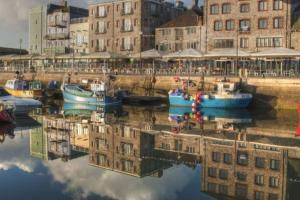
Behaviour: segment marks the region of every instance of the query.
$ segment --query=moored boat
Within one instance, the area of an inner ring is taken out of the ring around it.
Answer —
[[[16,79],[8,80],[7,81],[4,88],[9,94],[16,97],[29,98],[38,98],[42,97],[42,86],[41,82],[36,80],[32,81],[27,81],[17,78]]]
[[[121,104],[122,100],[122,96],[121,92],[116,93],[115,94],[113,90],[109,90],[109,87],[107,87],[107,83],[103,81],[94,81],[94,82],[90,84],[90,89],[84,88],[80,85],[76,84],[63,84],[61,88],[63,93],[64,101],[70,103],[78,103],[90,105],[116,105]]]
[[[0,122],[7,122],[12,123],[15,119],[14,115],[15,105],[11,102],[4,101],[0,101]]]
[[[3,101],[13,102],[15,106],[15,115],[20,115],[27,114],[34,110],[34,109],[38,108],[42,106],[42,104],[40,101],[32,99],[22,98],[12,96],[8,93],[2,88],[0,88],[0,100]]]
[[[216,84],[216,90],[210,93],[206,94],[201,94],[201,92],[198,92],[194,95],[190,95],[188,91],[182,90],[181,89],[171,90],[169,93],[169,102],[171,106],[187,107],[204,108],[247,108],[251,102],[253,97],[251,93],[241,93],[237,88],[237,84],[227,81],[221,81]]]

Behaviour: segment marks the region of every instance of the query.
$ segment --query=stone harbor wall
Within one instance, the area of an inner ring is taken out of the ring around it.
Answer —
[[[284,78],[250,78],[242,80],[243,90],[254,94],[254,101],[252,106],[259,108],[291,109],[296,109],[297,102],[300,101],[300,79]],[[130,90],[143,96],[145,86],[147,83],[145,76],[141,75],[118,75],[115,83],[116,87]],[[171,88],[175,88],[180,86],[175,84],[174,77],[170,76],[157,76],[155,85],[156,95],[166,96],[168,92]],[[42,80],[45,84],[51,80],[57,80],[62,82],[66,74],[62,73],[42,73],[36,75],[35,74],[36,79]],[[102,79],[102,74],[88,74],[76,74],[72,75],[72,82],[80,82],[85,79]],[[207,90],[212,89],[214,83],[225,78],[223,77],[204,77],[204,88]],[[14,73],[4,73],[0,72],[0,84],[4,85],[6,80],[14,78]],[[201,77],[192,76],[191,79],[197,85],[202,85],[203,81]],[[24,75],[26,79],[31,79],[34,75],[30,73]],[[240,78],[227,78],[231,81],[240,81]],[[181,77],[179,78],[187,79],[187,77]]]

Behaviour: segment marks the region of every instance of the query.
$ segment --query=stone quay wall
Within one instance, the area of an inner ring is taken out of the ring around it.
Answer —
[[[254,99],[253,106],[257,108],[293,109],[296,109],[297,102],[300,102],[300,79],[284,78],[254,78],[242,79],[244,91],[250,92],[254,94]],[[145,85],[146,76],[140,75],[118,75],[115,83],[117,87],[134,91],[139,91],[142,95],[143,88]],[[166,95],[171,88],[176,88],[174,77],[170,76],[156,76],[155,90],[161,95]],[[30,80],[33,76],[47,84],[51,80],[57,80],[62,82],[64,78],[68,75],[64,73],[43,73],[35,74],[28,73],[24,74],[25,78]],[[102,75],[93,73],[93,74],[84,73],[86,74],[76,74],[72,75],[72,82],[79,82],[85,79],[101,79]],[[204,77],[204,84],[206,88],[211,88],[215,82],[222,80],[225,77],[214,77],[210,76],[208,77]],[[4,85],[7,79],[11,79],[16,75],[13,73],[4,73],[0,72],[0,85]],[[201,77],[192,76],[191,79],[197,84],[203,82]],[[234,78],[229,78],[230,81],[240,81],[240,78],[236,77]],[[188,77],[180,77],[184,79]]]

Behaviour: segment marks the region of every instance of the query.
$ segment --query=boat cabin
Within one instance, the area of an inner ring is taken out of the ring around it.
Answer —
[[[91,90],[94,92],[105,92],[106,90],[106,86],[104,82],[100,82],[102,83],[95,83],[91,84]]]
[[[218,84],[217,82],[216,88],[216,92],[220,94],[222,93],[235,92],[237,89],[237,84],[232,82],[219,82]]]
[[[41,82],[37,81],[33,81],[28,83],[27,81],[16,79],[12,80],[8,80],[6,83],[5,88],[13,90],[40,90],[41,88]]]

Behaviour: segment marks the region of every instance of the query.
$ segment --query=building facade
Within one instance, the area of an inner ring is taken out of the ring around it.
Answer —
[[[76,53],[89,53],[89,28],[88,17],[84,17],[86,18],[80,18],[72,19],[70,25],[70,29],[71,45],[71,49]]]
[[[30,54],[37,54],[41,55],[43,52],[43,50],[46,46],[46,40],[45,42],[44,37],[46,34],[46,26],[47,6],[36,6],[30,10],[29,17],[29,50]]]
[[[205,37],[205,28],[202,24],[203,15],[201,9],[191,9],[175,19],[164,24],[156,29],[155,38],[156,48],[164,52],[174,52],[182,50],[191,48],[196,49],[200,51],[204,51],[205,49],[204,45]]]
[[[88,16],[88,10],[81,8],[70,6],[68,6],[67,2],[63,1],[62,5],[54,5],[50,4],[47,13],[47,23],[46,30],[47,32],[44,38],[46,41],[46,48],[44,49],[44,53],[49,54],[62,54],[71,52],[71,46],[70,25],[72,20]]]
[[[177,2],[176,6],[169,2],[157,0],[120,0],[118,1],[106,2],[89,5],[89,21],[90,25],[89,29],[90,33],[90,52],[113,52],[117,54],[128,55],[151,49],[155,47],[155,28],[172,19],[179,15],[183,12],[184,7],[182,2]]]
[[[206,0],[204,3],[204,22],[207,28],[206,41],[206,51],[209,51],[219,49],[237,48],[250,52],[256,52],[268,49],[269,48],[282,47],[289,48],[298,47],[298,44],[291,44],[292,36],[299,28],[298,24],[299,14],[299,1],[295,0],[243,0]]]

